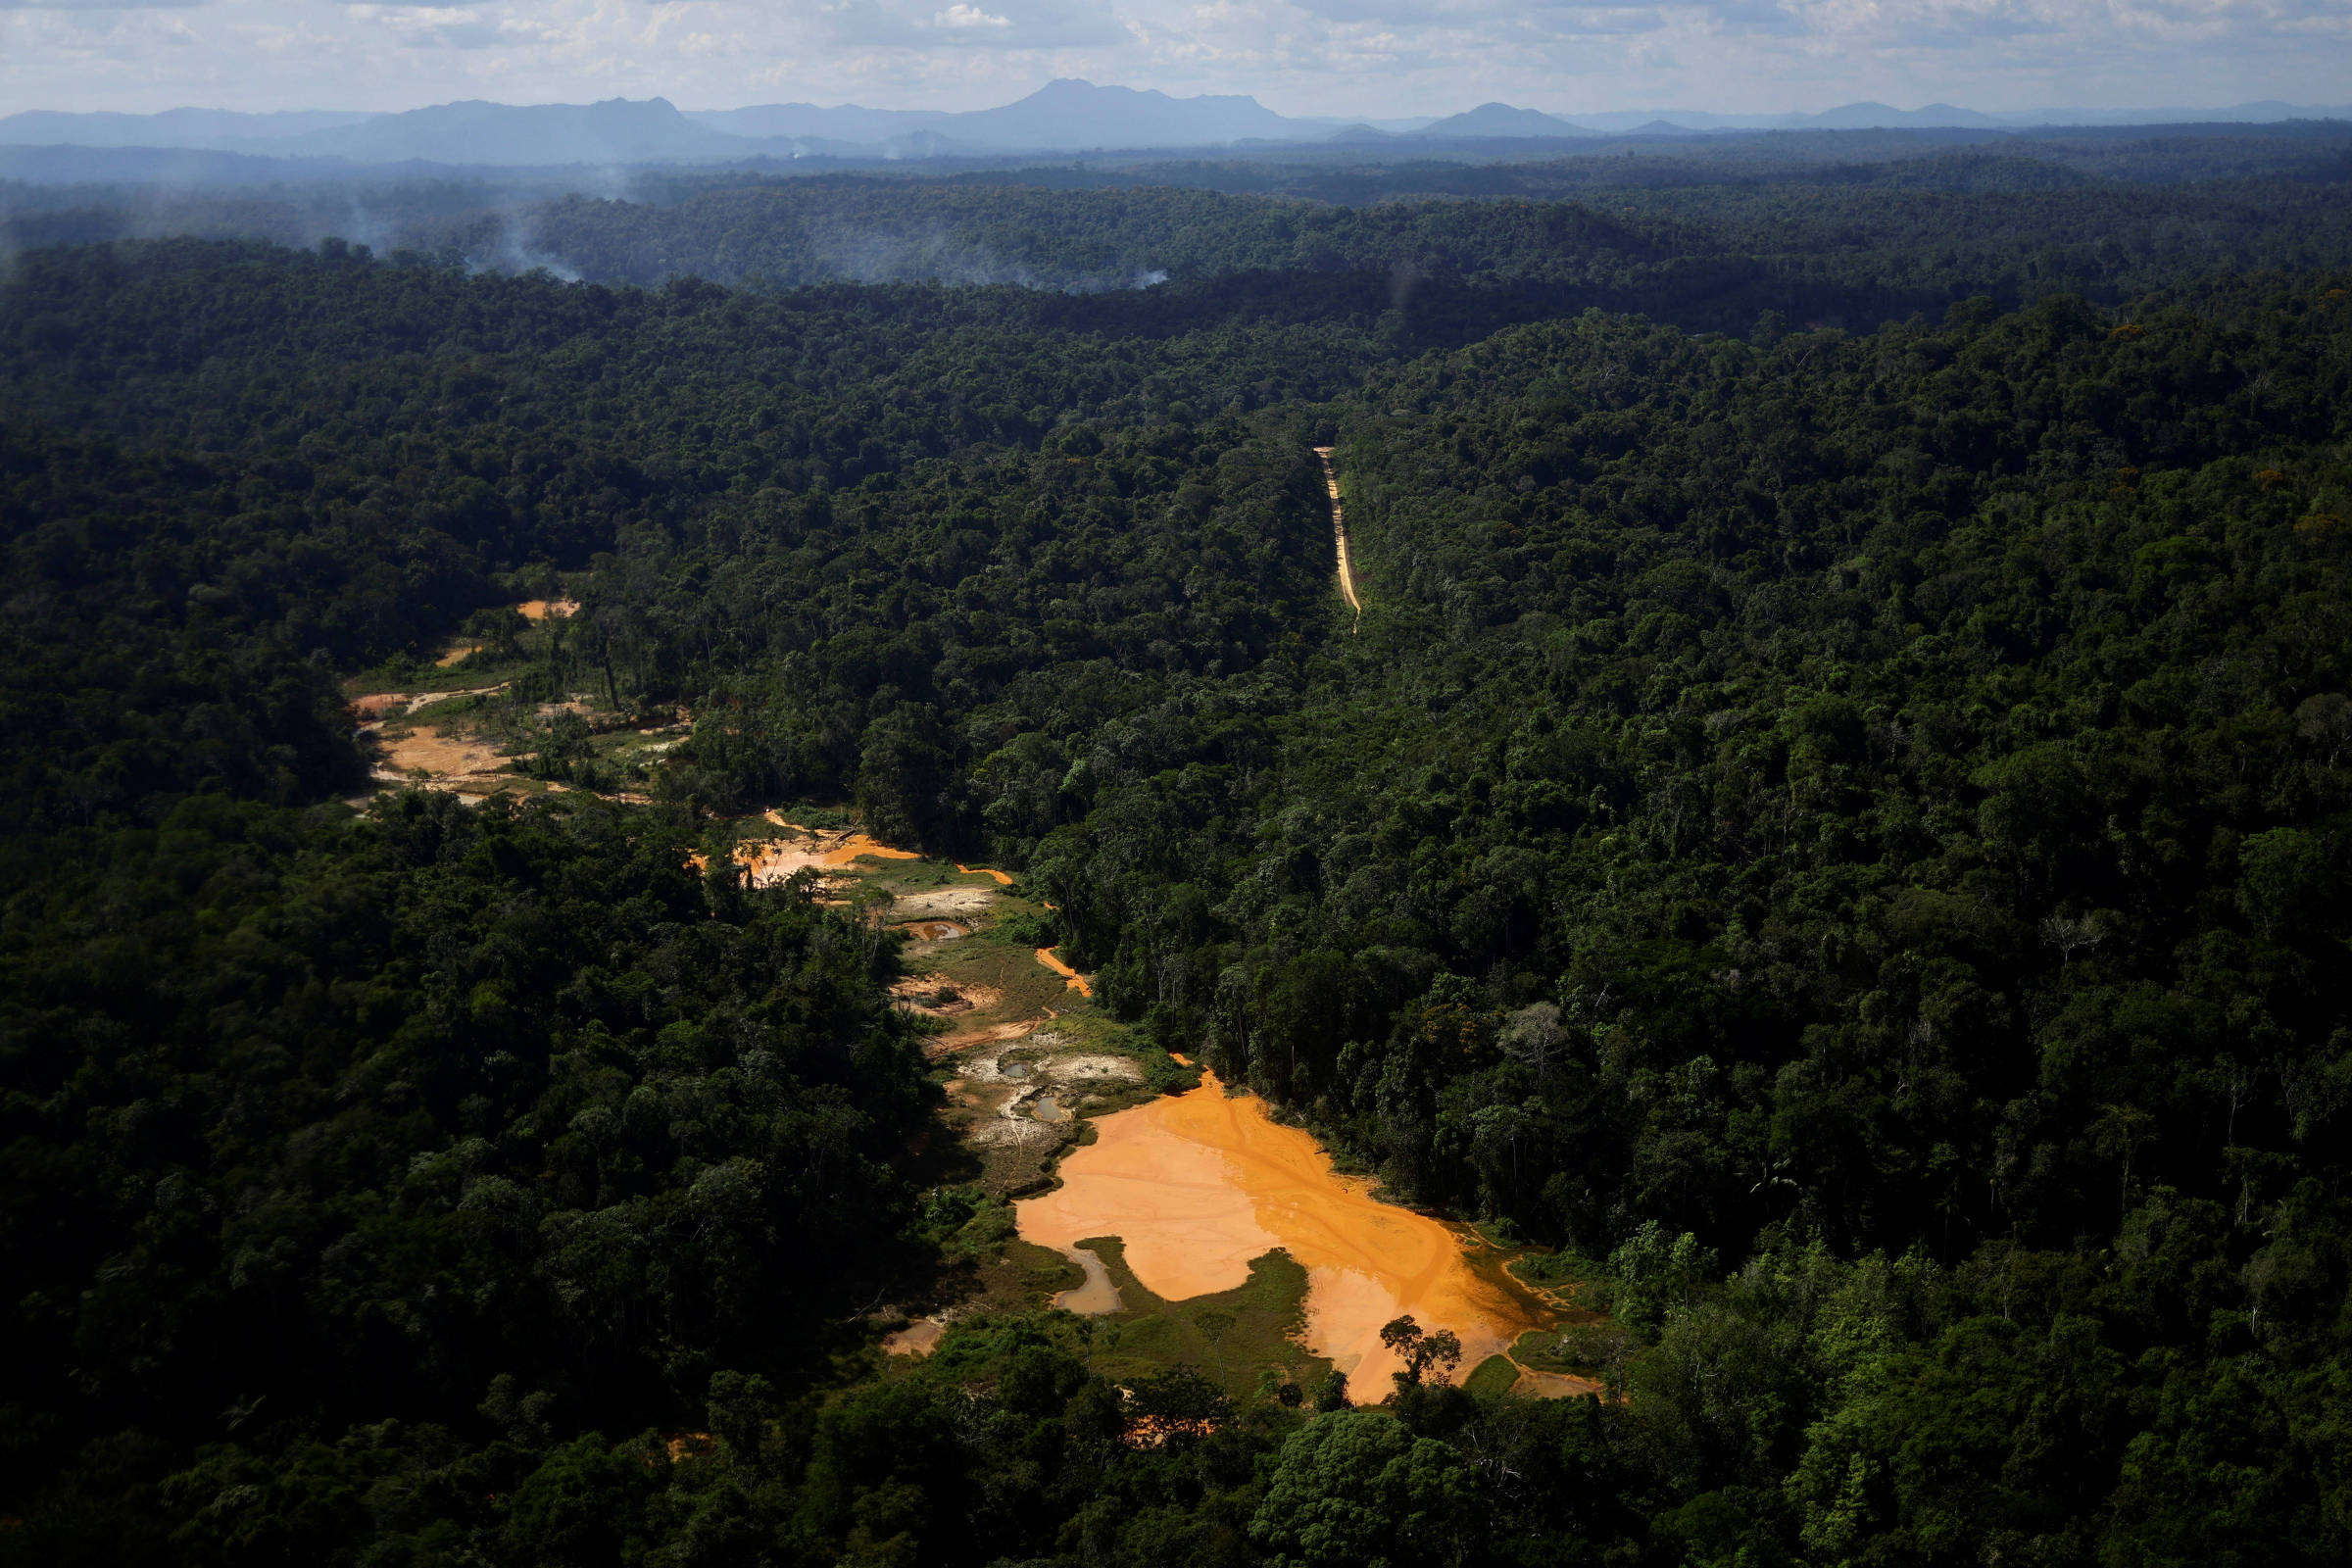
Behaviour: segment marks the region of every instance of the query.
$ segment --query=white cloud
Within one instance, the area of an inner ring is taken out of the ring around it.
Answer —
[[[1110,47],[1129,41],[1129,33],[1116,20],[1107,4],[1086,0],[992,0],[986,5],[957,0],[944,9],[916,0],[840,0],[815,12],[823,33],[839,46],[881,47],[946,54],[973,47],[1033,51]]]
[[[189,9],[205,4],[208,0],[0,0],[0,11],[16,10],[26,11],[99,12],[135,10],[167,10]]]
[[[563,41],[565,34],[542,22],[509,15],[491,16],[476,8],[440,6],[397,0],[392,3],[364,3],[354,0],[343,7],[353,19],[381,24],[403,47],[466,50],[543,45]]]

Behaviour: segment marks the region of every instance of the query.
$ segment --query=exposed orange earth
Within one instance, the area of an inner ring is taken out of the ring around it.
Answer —
[[[806,840],[748,843],[737,845],[734,857],[749,869],[753,886],[767,886],[784,881],[803,868],[842,869],[863,857],[891,859],[916,859],[918,854],[884,845],[864,834],[853,833],[816,834]],[[794,827],[770,812],[767,817],[781,826]]]
[[[549,600],[535,599],[520,603],[514,609],[527,619],[535,621],[544,619],[550,616],[567,617],[577,612],[580,607],[577,602],[567,599]]]
[[[395,775],[403,777],[419,768],[437,780],[489,781],[514,766],[514,760],[501,755],[491,745],[462,737],[436,727],[420,727],[383,742],[389,767]]]
[[[1065,989],[1073,989],[1090,998],[1092,994],[1091,981],[1073,969],[1055,956],[1052,948],[1041,947],[1035,950],[1035,956],[1040,963],[1065,977]]]
[[[999,885],[1009,886],[1013,880],[1010,875],[995,868],[983,867],[970,867],[957,862],[956,869],[961,874],[983,874],[993,877]]]
[[[1246,1282],[1250,1261],[1279,1247],[1309,1271],[1304,1343],[1348,1373],[1360,1397],[1379,1398],[1399,1362],[1378,1340],[1381,1325],[1409,1312],[1424,1330],[1451,1329],[1465,1348],[1457,1378],[1555,1317],[1537,1298],[1473,1271],[1460,1233],[1437,1220],[1376,1200],[1366,1180],[1340,1176],[1309,1134],[1274,1123],[1262,1099],[1229,1095],[1205,1069],[1201,1088],[1094,1119],[1097,1142],[1071,1150],[1060,1162],[1058,1190],[1015,1204],[1022,1238],[1069,1253],[1083,1238],[1117,1236],[1138,1282],[1170,1301],[1231,1290]]]

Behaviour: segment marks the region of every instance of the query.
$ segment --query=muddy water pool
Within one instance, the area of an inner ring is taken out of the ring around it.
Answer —
[[[1101,1257],[1090,1249],[1074,1248],[1066,1253],[1079,1264],[1086,1277],[1083,1285],[1054,1296],[1053,1304],[1082,1315],[1100,1315],[1117,1312],[1123,1308],[1122,1299]]]
[[[1398,1362],[1379,1341],[1379,1327],[1400,1314],[1412,1314],[1424,1330],[1451,1329],[1465,1349],[1457,1377],[1557,1316],[1533,1296],[1471,1264],[1472,1238],[1439,1220],[1376,1200],[1366,1180],[1339,1175],[1310,1134],[1273,1122],[1264,1102],[1251,1095],[1231,1096],[1205,1071],[1201,1088],[1093,1120],[1097,1139],[1062,1157],[1058,1189],[1015,1205],[1020,1236],[1089,1265],[1078,1240],[1116,1235],[1138,1283],[1168,1301],[1226,1291],[1247,1281],[1250,1261],[1281,1247],[1307,1270],[1306,1347],[1348,1372],[1360,1398],[1379,1398]]]

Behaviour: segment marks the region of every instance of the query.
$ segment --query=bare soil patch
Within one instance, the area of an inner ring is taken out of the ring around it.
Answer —
[[[934,1041],[931,1049],[934,1054],[951,1055],[978,1045],[1007,1043],[1021,1039],[1051,1020],[1047,1017],[1004,1021],[956,1032]]]
[[[925,1357],[935,1349],[944,1334],[946,1323],[934,1318],[923,1318],[884,1337],[880,1345],[887,1354]]]
[[[405,778],[420,768],[438,783],[458,777],[486,777],[506,771],[512,760],[502,756],[488,743],[431,727],[421,727],[394,735],[378,735],[392,775]]]
[[[858,832],[813,832],[782,822],[796,834],[790,838],[743,842],[735,846],[735,858],[748,867],[755,887],[781,883],[803,869],[843,870],[861,858],[907,860],[920,858],[913,852],[896,849]]]
[[[1144,1076],[1141,1066],[1131,1057],[1106,1054],[1074,1054],[1049,1057],[1038,1063],[1036,1072],[1044,1081],[1082,1089],[1108,1088],[1143,1082]]]
[[[911,1011],[935,1017],[952,1017],[989,1009],[1002,1004],[1004,997],[1001,991],[987,986],[956,982],[943,973],[927,973],[907,977],[894,984],[890,991],[900,1005]],[[951,1000],[934,1000],[945,995]]]
[[[1036,1027],[1051,1020],[1025,1020],[1023,1034],[968,1047],[956,1059],[956,1075],[951,1082],[951,1115],[966,1147],[982,1160],[982,1186],[1001,1195],[1039,1189],[1051,1160],[1076,1138],[1080,1113],[1109,1098],[1128,1094],[1145,1079],[1140,1063],[1128,1057],[1075,1048],[1068,1033]]]
[[[998,896],[993,889],[982,887],[952,887],[929,891],[900,895],[894,905],[894,912],[902,918],[925,920],[952,920],[957,917],[970,917],[985,913],[995,903]]]
[[[1603,1393],[1603,1386],[1597,1381],[1571,1375],[1540,1371],[1520,1366],[1517,1378],[1509,1388],[1512,1394],[1542,1397],[1572,1397],[1589,1394],[1597,1395]]]

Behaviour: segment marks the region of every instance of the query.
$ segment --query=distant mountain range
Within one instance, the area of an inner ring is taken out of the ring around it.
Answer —
[[[777,157],[910,157],[1210,146],[1327,139],[1342,122],[1292,119],[1244,96],[1171,97],[1163,93],[1061,79],[1012,104],[979,112],[900,111],[792,104],[687,113],[663,99],[520,107],[473,101],[382,115],[277,114],[181,110],[152,116],[79,115],[38,111],[0,118],[0,145],[168,148],[374,164],[409,161],[515,167],[589,164],[708,163]],[[1412,121],[1384,127],[1407,131],[1426,122]]]
[[[524,107],[470,101],[389,114],[309,111],[258,114],[182,108],[149,116],[30,111],[0,118],[0,146],[53,149],[147,149],[368,166],[410,163],[509,168],[712,163],[813,157],[863,159],[1075,153],[1317,143],[1386,144],[1546,141],[1608,135],[1686,135],[1758,129],[1828,130],[1884,127],[2004,129],[2038,125],[2162,123],[2352,116],[2352,108],[2319,109],[2265,102],[2220,110],[2069,111],[1996,116],[1939,103],[1909,111],[1863,102],[1812,115],[1743,116],[1688,111],[1606,112],[1567,118],[1494,102],[1447,118],[1362,122],[1283,116],[1243,95],[1175,98],[1160,92],[1059,78],[1017,102],[989,110],[957,112],[783,104],[711,111],[680,111],[664,99]],[[33,162],[79,170],[122,162],[60,156]],[[19,157],[6,161],[18,177],[49,178]],[[139,167],[169,167],[172,160],[144,156]]]
[[[1508,139],[1597,135],[1595,129],[1531,109],[1490,102],[1470,111],[1435,122],[1417,130],[1419,135],[1443,138]]]

